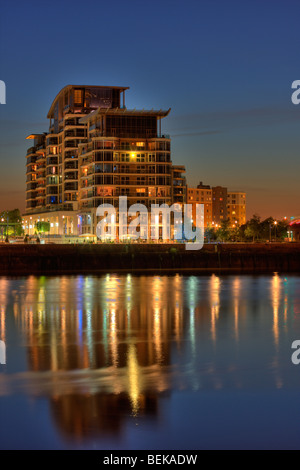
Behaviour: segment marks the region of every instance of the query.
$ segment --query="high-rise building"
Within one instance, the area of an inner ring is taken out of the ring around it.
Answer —
[[[97,222],[96,211],[99,204],[108,203],[117,207],[120,196],[127,196],[128,205],[141,202],[150,210],[151,204],[166,204],[170,205],[174,202],[185,202],[186,188],[183,166],[172,166],[170,137],[161,132],[161,120],[169,114],[170,110],[130,110],[125,107],[125,92],[127,87],[81,86],[69,85],[63,88],[54,99],[48,114],[50,124],[48,133],[30,135],[27,139],[34,139],[34,145],[27,151],[27,177],[26,210],[24,220],[26,232],[33,235],[36,221],[50,221],[50,234],[68,235],[90,233],[95,234]]]
[[[233,227],[236,226],[240,226],[246,223],[246,192],[233,192],[229,191],[227,195],[227,216],[230,221],[230,225]]]

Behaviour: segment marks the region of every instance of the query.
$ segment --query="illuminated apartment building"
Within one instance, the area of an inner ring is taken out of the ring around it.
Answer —
[[[230,221],[230,225],[233,227],[236,226],[240,226],[246,223],[246,193],[242,192],[228,192],[227,197],[227,216]]]
[[[202,182],[196,188],[192,188],[188,187],[187,192],[187,202],[192,205],[192,214],[193,220],[196,220],[196,204],[204,204],[204,227],[208,227],[212,225],[212,189],[207,185],[203,185]]]
[[[26,212],[29,213],[34,210],[44,208],[46,204],[46,134],[35,134],[27,137],[27,139],[33,140],[33,146],[30,147],[27,152],[26,169]]]
[[[170,137],[161,133],[161,119],[167,116],[171,110],[130,110],[125,107],[125,87],[77,86],[70,85],[62,89],[52,103],[48,116],[50,123],[49,134],[32,135],[27,138],[34,139],[34,145],[27,153],[27,181],[26,210],[24,222],[28,234],[34,233],[34,225],[39,220],[49,221],[51,225],[51,234],[67,235],[89,233],[95,233],[97,223],[96,210],[100,204],[109,203],[118,208],[119,196],[127,196],[128,204],[141,203],[150,209],[151,204],[166,204],[170,205],[174,202],[185,202],[186,190],[183,166],[172,166],[170,147]]]
[[[216,227],[220,226],[228,217],[227,214],[227,188],[219,186],[212,188],[212,224]]]
[[[238,227],[246,223],[246,193],[242,192],[232,192],[227,190],[227,188],[219,186],[211,188],[209,185],[205,185],[201,182],[196,188],[192,188],[188,187],[187,192],[187,202],[193,205],[192,212],[194,221],[196,216],[196,204],[204,204],[204,223],[206,228],[210,226],[218,228],[224,221],[229,220],[231,227],[238,226]]]

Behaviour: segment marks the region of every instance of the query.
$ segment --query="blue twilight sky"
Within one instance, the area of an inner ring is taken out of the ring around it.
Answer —
[[[233,190],[246,190],[249,217],[255,212],[264,217],[271,215],[278,217],[300,215],[299,198],[300,107],[291,103],[291,83],[300,78],[299,56],[300,44],[300,0],[171,0],[118,0],[85,2],[76,0],[24,1],[0,0],[0,79],[5,81],[7,89],[7,105],[0,105],[0,209],[25,208],[25,157],[28,144],[25,138],[29,133],[46,131],[48,127],[46,116],[52,101],[60,89],[68,84],[116,85],[131,87],[126,96],[127,108],[172,109],[170,114],[163,122],[163,130],[172,136],[172,156],[174,163],[186,165],[188,184],[195,185],[200,181],[213,185],[223,185]]]

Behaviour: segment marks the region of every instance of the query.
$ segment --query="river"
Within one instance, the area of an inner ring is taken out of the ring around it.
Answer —
[[[5,364],[0,365],[0,449],[178,449],[299,448],[300,413],[300,367],[292,363],[292,342],[300,337],[300,276],[275,274],[271,275],[143,276],[123,275],[35,277],[0,277],[0,339],[6,347]]]

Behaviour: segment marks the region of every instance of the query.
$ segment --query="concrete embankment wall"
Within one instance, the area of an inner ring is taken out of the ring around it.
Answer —
[[[112,272],[147,273],[190,272],[194,273],[225,272],[300,272],[300,244],[233,244],[207,245],[200,251],[186,251],[184,245],[157,245],[153,244],[137,245],[98,245],[94,244],[80,245],[0,245],[0,275],[27,275],[36,274],[40,275],[59,274],[92,274]]]

